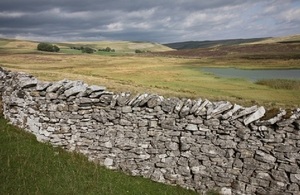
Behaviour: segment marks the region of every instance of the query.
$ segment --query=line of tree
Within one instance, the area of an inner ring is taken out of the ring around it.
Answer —
[[[77,46],[74,46],[70,47],[71,49],[80,50],[83,52],[81,53],[93,53],[97,51],[97,50],[94,49],[90,47]],[[98,51],[111,52],[115,52],[115,49],[109,48],[111,47],[108,47],[104,48],[98,49]]]
[[[58,46],[50,44],[51,43],[39,43],[37,46],[37,50],[41,51],[54,52],[59,52],[60,50],[60,48]]]
[[[136,53],[146,53],[150,51],[148,51],[136,49],[135,52]]]
[[[98,51],[111,52],[115,52],[115,49],[109,48],[111,47],[108,47],[104,48],[98,49]]]
[[[82,53],[90,53],[88,54],[96,52],[96,50],[92,48],[88,47],[84,47],[81,49]]]
[[[77,46],[74,46],[70,47],[71,49],[80,50],[83,52],[81,53],[93,53],[97,51],[97,50],[94,49],[90,47]]]

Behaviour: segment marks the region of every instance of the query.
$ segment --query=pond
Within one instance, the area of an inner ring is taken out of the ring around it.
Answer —
[[[300,69],[271,69],[265,70],[267,69],[259,70],[250,70],[231,68],[217,68],[205,67],[200,69],[202,70],[202,71],[211,73],[215,75],[220,77],[235,78],[242,78],[247,79],[254,82],[259,80],[266,79],[300,79]]]

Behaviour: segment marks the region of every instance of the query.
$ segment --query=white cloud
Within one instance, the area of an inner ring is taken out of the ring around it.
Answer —
[[[281,16],[282,19],[288,22],[295,22],[300,21],[300,8],[294,8],[289,10],[288,10],[282,13]]]
[[[109,31],[122,31],[123,29],[123,24],[119,22],[115,22],[117,23],[113,23],[106,25],[106,30]]]
[[[58,8],[54,8],[52,9],[48,9],[50,10],[42,11],[34,14],[38,17],[38,15],[42,15],[52,17],[62,18],[73,19],[79,18],[82,19],[89,19],[93,17],[93,13],[89,11],[79,11],[71,12],[63,11],[62,9]]]
[[[278,5],[271,5],[269,6],[264,9],[264,13],[267,14],[271,14],[276,13],[276,12],[278,9]]]
[[[3,11],[1,12],[0,13],[0,18],[18,18],[23,16],[27,14],[23,12],[15,12]]]

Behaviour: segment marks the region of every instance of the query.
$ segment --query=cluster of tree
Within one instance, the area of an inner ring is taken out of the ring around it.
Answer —
[[[146,53],[150,51],[148,51],[136,49],[135,52],[136,53]]]
[[[37,50],[51,52],[59,52],[60,50],[60,48],[58,46],[47,43],[39,43],[37,47]]]
[[[105,47],[107,48],[98,49],[98,51],[111,52],[116,52],[114,51],[116,50],[109,47]]]
[[[96,50],[90,47],[77,46],[73,46],[69,48],[79,50],[83,51],[81,52],[84,53],[93,53],[97,51],[97,50]],[[98,50],[98,51],[112,52],[116,52],[114,51],[116,50],[109,47],[105,47],[107,48],[99,49]]]
[[[92,53],[96,52],[96,50],[90,47],[86,47],[80,46],[81,47],[77,46],[79,47],[75,46],[69,47],[72,49],[81,50],[82,52],[83,53]]]
[[[81,49],[82,53],[92,53],[96,52],[96,50],[92,48],[88,47],[84,47]]]
[[[85,47],[81,46],[76,47],[78,46],[73,46],[69,48],[77,50],[81,50]]]

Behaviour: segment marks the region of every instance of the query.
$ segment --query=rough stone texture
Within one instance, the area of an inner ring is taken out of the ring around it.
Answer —
[[[191,131],[197,131],[198,129],[197,125],[193,124],[188,124],[186,128],[186,130]]]
[[[77,86],[74,86],[71,88],[65,91],[64,94],[67,96],[65,97],[69,97],[69,96],[78,94],[79,92],[83,92],[87,89],[86,88],[85,86],[80,86],[81,85]]]
[[[25,74],[24,77],[19,78],[19,82],[20,80],[19,84],[21,88],[26,88],[33,87],[37,85],[37,79],[35,78],[27,77]]]
[[[111,169],[118,169],[134,175],[142,176],[160,182],[178,185],[201,192],[211,189],[219,189],[224,194],[278,194],[299,195],[300,177],[300,135],[299,131],[300,119],[300,109],[294,110],[290,118],[284,117],[286,113],[283,109],[273,118],[266,121],[260,121],[266,110],[262,107],[254,106],[247,108],[224,101],[218,102],[173,98],[166,98],[153,94],[139,94],[134,96],[127,92],[117,94],[105,91],[105,87],[97,86],[90,86],[79,81],[72,81],[64,80],[53,83],[42,82],[31,76],[24,73],[10,72],[0,68],[0,94],[2,98],[3,114],[11,123],[32,133],[42,142],[48,142],[55,146],[59,146],[67,150],[81,152],[90,159],[100,163]]]
[[[256,111],[252,114],[246,118],[244,120],[244,124],[247,125],[254,121],[258,120],[259,119],[264,116],[265,112],[265,108],[261,106],[261,107],[258,108],[257,111]]]

